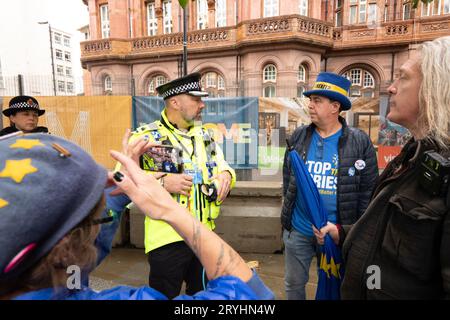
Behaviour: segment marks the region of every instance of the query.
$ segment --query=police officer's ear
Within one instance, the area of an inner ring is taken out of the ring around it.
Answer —
[[[167,106],[172,108],[176,110],[179,110],[181,105],[179,99],[178,100],[177,96],[172,96],[174,97],[171,97],[166,100],[166,104]]]

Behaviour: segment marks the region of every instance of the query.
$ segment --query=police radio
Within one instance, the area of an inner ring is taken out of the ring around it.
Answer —
[[[430,150],[425,152],[422,158],[420,172],[419,183],[430,195],[435,196],[440,196],[444,195],[447,191],[449,183],[450,175],[450,160],[447,158],[445,158],[434,150]]]

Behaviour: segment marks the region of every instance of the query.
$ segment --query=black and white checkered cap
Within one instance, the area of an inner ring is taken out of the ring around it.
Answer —
[[[188,94],[194,96],[204,97],[208,96],[208,92],[202,91],[200,81],[201,76],[200,73],[193,73],[183,77],[179,78],[158,87],[156,89],[159,95],[165,99],[181,94]]]
[[[8,109],[3,110],[3,114],[7,117],[16,112],[21,111],[29,110],[33,110],[37,111],[39,116],[43,115],[46,111],[42,109],[40,109],[38,101],[33,97],[29,96],[16,96],[10,100]]]

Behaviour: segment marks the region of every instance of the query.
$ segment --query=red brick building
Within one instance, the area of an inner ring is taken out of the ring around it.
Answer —
[[[319,71],[330,71],[345,75],[352,81],[351,96],[359,99],[352,111],[363,112],[354,118],[349,116],[350,124],[378,128],[378,120],[371,121],[371,115],[383,114],[387,106],[387,88],[409,55],[421,42],[450,34],[450,0],[435,0],[428,5],[420,4],[416,10],[412,8],[411,1],[397,0],[189,0],[187,8],[188,30],[188,72],[199,71],[203,76],[204,87],[214,96],[226,96],[300,97],[302,92],[311,87]],[[82,0],[88,7],[90,15],[89,33],[91,40],[81,43],[83,67],[89,71],[85,92],[95,95],[111,94],[116,95],[156,95],[155,87],[182,75],[182,40],[183,12],[177,0]],[[275,121],[278,127],[295,128],[297,120],[286,110]],[[272,115],[279,112],[275,107],[265,110]],[[374,142],[378,133],[371,132]]]
[[[208,90],[216,96],[234,96],[239,95],[297,97],[304,90],[311,86],[318,72],[325,70],[347,75],[353,83],[351,96],[372,97],[382,96],[398,69],[419,42],[450,34],[450,0],[434,0],[431,4],[412,9],[409,1],[393,0],[192,0],[188,2],[188,72],[199,71],[204,75],[204,83]],[[115,95],[131,94],[144,95],[153,95],[155,86],[163,82],[180,76],[182,68],[182,10],[177,0],[82,0],[88,7],[90,15],[90,40],[81,44],[83,66],[91,72],[92,94],[111,93]]]

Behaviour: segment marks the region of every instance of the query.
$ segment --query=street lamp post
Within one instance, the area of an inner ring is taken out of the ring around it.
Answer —
[[[52,31],[50,23],[47,21],[43,21],[45,22],[38,22],[38,24],[45,25],[43,24],[48,24],[49,33],[50,43],[51,56],[52,74],[53,88],[54,96],[56,96],[56,89],[55,70],[54,63],[53,44]]]
[[[183,10],[183,76],[186,76],[187,74],[187,26],[186,7],[184,7]]]

